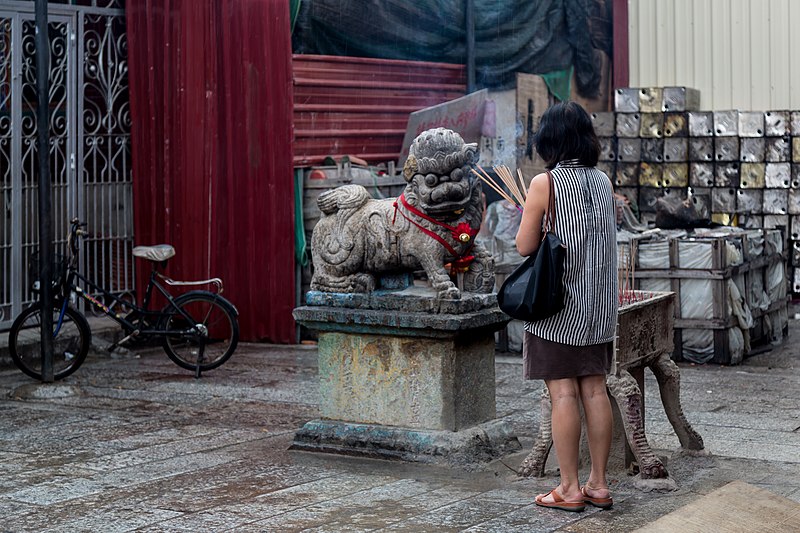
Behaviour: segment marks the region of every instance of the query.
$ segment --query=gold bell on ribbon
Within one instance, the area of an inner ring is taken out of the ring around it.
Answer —
[[[467,233],[462,233],[459,235],[459,239],[462,243],[466,243],[469,242],[471,238],[469,234]]]

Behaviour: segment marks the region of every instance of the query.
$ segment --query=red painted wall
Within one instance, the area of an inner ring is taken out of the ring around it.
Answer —
[[[168,266],[168,274],[181,280],[219,276],[225,281],[225,295],[239,308],[242,339],[294,343],[294,322],[290,314],[295,302],[292,153],[292,86],[289,2],[276,0],[145,0],[128,3],[127,12],[131,102],[135,233],[137,244],[171,243],[178,253]]]
[[[629,81],[629,63],[628,22],[629,18],[628,9],[628,0],[613,0],[612,8],[613,12],[613,89],[628,87]]]

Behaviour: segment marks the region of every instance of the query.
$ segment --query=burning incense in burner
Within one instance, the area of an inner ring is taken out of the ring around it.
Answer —
[[[632,240],[629,246],[620,246],[618,260],[618,290],[619,306],[627,305],[646,300],[654,296],[651,291],[635,290],[635,280],[637,249],[637,241]]]

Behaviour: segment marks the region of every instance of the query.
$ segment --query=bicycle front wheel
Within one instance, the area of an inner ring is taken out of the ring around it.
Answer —
[[[165,315],[162,328],[165,332],[163,347],[169,358],[183,369],[195,370],[199,366],[201,371],[211,370],[221,365],[231,357],[238,343],[239,329],[235,309],[227,300],[213,293],[204,291],[193,291],[176,298],[174,307],[170,305],[162,311]]]
[[[67,306],[59,325],[59,317],[61,313],[61,304],[57,303],[52,310],[53,318],[53,363],[54,379],[59,380],[75,372],[85,360],[90,347],[91,331],[88,323],[82,314]],[[41,340],[42,307],[40,303],[36,303],[22,312],[15,320],[9,332],[9,351],[12,359],[18,368],[26,374],[42,381]]]

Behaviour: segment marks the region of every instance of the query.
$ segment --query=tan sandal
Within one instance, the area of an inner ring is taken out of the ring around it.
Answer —
[[[553,489],[546,494],[537,496],[535,500],[536,505],[548,508],[553,508],[573,512],[581,512],[585,510],[585,505],[584,501],[571,501],[573,502],[566,501],[557,493],[556,489]],[[542,501],[549,495],[553,496],[553,502],[546,502]]]
[[[584,502],[588,503],[592,505],[601,509],[610,509],[613,505],[613,500],[610,496],[606,498],[597,498],[591,497],[587,494],[586,489],[594,490],[598,490],[586,485],[581,487],[581,491],[584,497]]]

